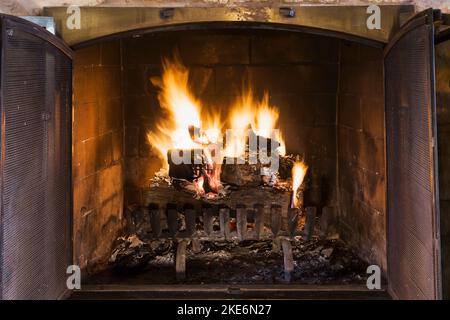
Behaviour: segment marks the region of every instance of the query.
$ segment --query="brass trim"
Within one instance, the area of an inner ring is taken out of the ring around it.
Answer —
[[[173,12],[168,17],[160,14],[163,8],[147,7],[81,7],[81,28],[77,30],[68,30],[66,23],[68,16],[66,7],[44,7],[44,14],[55,19],[57,34],[70,45],[78,45],[85,42],[104,37],[133,30],[137,30],[191,23],[222,22],[242,21],[281,24],[288,26],[296,26],[336,32],[379,42],[387,43],[399,28],[402,20],[414,13],[414,5],[380,5],[381,13],[381,30],[369,30],[366,25],[368,15],[366,11],[368,6],[294,6],[295,16],[282,15],[278,7],[249,8],[243,7],[181,7],[173,8]]]

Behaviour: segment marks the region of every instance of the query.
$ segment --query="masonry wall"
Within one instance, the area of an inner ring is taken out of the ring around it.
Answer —
[[[381,49],[376,49],[353,43],[341,42],[341,59],[338,106],[338,163],[339,217],[341,237],[358,249],[358,253],[367,261],[378,265],[386,272],[386,202],[385,198],[386,186],[385,157],[384,123],[383,55]]]
[[[73,79],[73,168],[73,214],[74,262],[89,272],[95,271],[106,263],[111,251],[111,245],[116,238],[122,226],[122,221],[124,186],[123,182],[124,178],[123,125],[121,87],[121,71],[120,46],[119,42],[110,42],[75,51]]]
[[[438,135],[438,142],[439,184],[441,227],[441,237],[442,249],[441,247],[443,274],[443,294],[446,299],[450,299],[450,142],[450,82],[450,40],[436,46],[436,79],[437,101]]]
[[[126,204],[144,203],[142,196],[144,188],[149,185],[149,180],[161,166],[155,152],[147,142],[146,133],[158,123],[161,112],[157,98],[157,89],[150,82],[151,77],[161,75],[161,57],[172,56],[175,51],[179,52],[182,61],[190,69],[190,80],[194,94],[202,101],[204,106],[213,110],[220,110],[226,116],[228,107],[237,97],[245,82],[252,84],[257,96],[262,97],[264,90],[269,92],[271,105],[278,106],[281,111],[280,117],[281,129],[285,136],[288,153],[305,154],[311,172],[315,172],[322,192],[318,200],[317,194],[314,199],[317,205],[336,205],[336,101],[338,66],[339,40],[296,33],[273,31],[206,31],[178,32],[151,35],[124,40],[124,87],[126,166]]]

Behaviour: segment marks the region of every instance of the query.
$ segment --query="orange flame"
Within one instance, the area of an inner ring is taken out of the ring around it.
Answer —
[[[163,73],[161,79],[153,78],[151,80],[154,85],[160,88],[158,99],[162,108],[166,113],[167,117],[165,120],[158,123],[156,131],[150,131],[147,135],[148,140],[151,145],[159,151],[159,156],[164,160],[164,164],[167,165],[167,152],[172,149],[188,149],[201,148],[201,145],[212,142],[216,142],[220,134],[219,122],[217,117],[208,118],[203,121],[200,116],[202,108],[200,103],[193,95],[190,90],[188,82],[189,76],[189,72],[178,60],[170,61],[166,59],[163,62]],[[205,129],[199,133],[201,134],[194,142],[189,131],[190,127]]]
[[[299,188],[303,182],[305,176],[308,168],[304,162],[296,161],[293,166],[292,171],[292,190],[293,188],[292,203],[293,207],[298,208],[299,205],[297,196],[297,192]]]
[[[251,89],[245,90],[230,108],[230,116],[226,121],[222,119],[219,111],[215,112],[210,108],[204,108],[201,103],[194,95],[189,86],[189,71],[177,58],[173,60],[164,59],[162,78],[151,78],[152,83],[160,89],[158,99],[165,115],[158,123],[155,130],[148,131],[147,138],[150,145],[158,151],[158,155],[163,161],[164,167],[168,167],[167,156],[168,151],[174,149],[202,149],[213,174],[207,178],[209,183],[217,186],[217,182],[208,180],[220,179],[220,169],[211,164],[222,164],[223,156],[234,157],[240,157],[245,155],[246,140],[249,127],[258,135],[269,138],[278,123],[279,111],[276,107],[269,104],[269,96],[266,92],[262,99],[256,99]],[[224,135],[223,129],[227,122],[232,132],[231,137],[226,136],[226,147],[222,150]],[[280,144],[279,151],[281,155],[285,155],[286,151],[284,140],[280,133],[276,139]],[[214,158],[210,149],[212,145],[220,145],[220,152],[214,151]],[[198,181],[201,190],[204,181]]]
[[[251,89],[247,89],[247,91],[241,96],[236,101],[232,108],[231,116],[229,120],[233,133],[229,138],[231,138],[227,143],[225,151],[225,155],[229,157],[239,157],[244,156],[247,133],[247,129],[251,128],[256,135],[268,138],[272,138],[272,132],[276,127],[278,123],[279,111],[276,107],[269,105],[269,96],[266,91],[261,101],[256,100]],[[280,144],[279,151],[280,155],[286,155],[286,150],[284,140],[280,132],[276,138],[276,139]]]

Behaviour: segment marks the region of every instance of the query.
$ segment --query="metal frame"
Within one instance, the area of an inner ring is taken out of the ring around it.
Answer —
[[[73,59],[73,52],[71,48],[66,44],[66,42],[52,34],[44,28],[36,24],[22,18],[17,17],[3,14],[0,13],[0,20],[4,22],[4,18],[8,18],[8,23],[4,27],[19,27],[27,32],[44,40],[52,44],[61,51],[67,56],[71,59]]]
[[[0,172],[4,172],[4,165],[5,143],[4,139],[1,139],[1,137],[4,137],[4,130],[3,121],[4,117],[3,98],[3,92],[2,88],[4,81],[3,79],[4,75],[2,68],[5,64],[5,58],[3,46],[4,32],[5,34],[4,21],[0,14],[0,118],[1,122],[0,124]],[[3,190],[3,174],[0,174],[0,227],[3,223],[3,193],[1,190]],[[3,228],[0,228],[0,262],[3,260]],[[1,276],[3,273],[1,262],[0,265],[0,299],[3,299],[3,277]]]
[[[67,7],[44,7],[44,15],[54,17],[58,35],[71,46],[76,46],[97,39],[133,31],[138,33],[142,30],[156,29],[156,31],[171,29],[187,28],[193,24],[236,22],[247,22],[246,29],[253,23],[272,26],[278,28],[300,28],[330,34],[343,38],[358,40],[365,39],[381,43],[387,43],[391,37],[400,28],[401,22],[414,14],[414,5],[380,5],[381,12],[382,26],[381,30],[371,30],[367,28],[367,6],[310,6],[274,7],[188,7],[166,8],[144,7],[80,7],[80,29],[69,30],[66,23],[68,16]]]
[[[368,289],[366,285],[330,285],[324,284],[316,285],[286,284],[254,285],[240,284],[236,285],[218,284],[219,285],[207,284],[199,285],[197,284],[145,285],[97,284],[84,284],[81,290],[74,291],[71,299],[94,299],[159,299],[163,300],[178,299],[276,299],[346,299],[389,300],[390,298],[386,290],[386,286],[382,282],[381,289],[372,290]]]
[[[302,26],[263,22],[235,21],[237,22],[228,21],[223,22],[209,22],[189,23],[166,26],[152,27],[135,30],[126,31],[88,40],[74,45],[71,47],[75,50],[93,45],[100,42],[116,40],[133,37],[137,37],[148,34],[178,31],[197,30],[271,30],[306,33],[321,36],[326,36],[356,42],[373,47],[381,48],[385,45],[383,42],[362,37],[347,34],[330,30],[324,30],[312,27],[306,27]]]

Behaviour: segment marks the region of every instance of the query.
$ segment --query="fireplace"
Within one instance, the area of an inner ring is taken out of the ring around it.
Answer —
[[[73,59],[69,67],[62,59],[60,72],[72,71],[72,87],[66,73],[56,74],[42,97],[51,109],[39,113],[42,119],[51,123],[57,113],[61,123],[49,134],[50,142],[60,146],[60,160],[68,166],[58,171],[60,196],[72,210],[67,220],[55,222],[55,230],[65,236],[65,249],[55,255],[60,268],[73,263],[81,268],[83,286],[88,295],[104,287],[143,288],[176,292],[183,284],[195,292],[197,285],[251,288],[256,285],[272,291],[309,285],[365,288],[370,265],[380,269],[382,288],[374,296],[387,289],[393,298],[433,298],[441,296],[438,226],[438,183],[442,186],[446,174],[437,172],[437,150],[433,145],[437,130],[434,91],[434,56],[429,32],[431,20],[447,21],[432,9],[399,26],[404,13],[411,12],[402,7],[390,22],[397,34],[358,35],[306,26],[248,21],[195,21],[185,24],[118,30],[109,34],[85,35],[83,40],[72,38],[62,26],[73,53],[62,43],[52,42]],[[3,296],[32,296],[36,292],[14,283],[14,279],[25,278],[29,269],[10,269],[3,261]],[[17,41],[13,29],[22,27],[21,22],[5,17],[4,36],[8,47],[28,54],[28,39]],[[2,258],[19,253],[8,237],[21,223],[4,218]],[[4,76],[2,90],[3,104],[20,115],[20,98],[7,90],[15,85]],[[177,14],[177,9],[152,9],[163,22]],[[65,113],[53,110],[49,98],[57,90],[65,92],[54,96]],[[7,55],[3,73],[17,71]],[[44,176],[54,178],[55,162],[49,162],[44,171],[53,169]],[[29,222],[28,227],[45,226],[45,221]],[[446,23],[442,23],[441,41],[445,43]],[[55,65],[47,55],[47,72]],[[58,8],[47,10],[58,20]],[[4,133],[14,139],[14,127]],[[48,188],[46,198],[53,196],[55,189]],[[60,291],[56,282],[48,293]],[[50,230],[44,243],[54,239]],[[280,8],[279,15],[286,15],[286,8]],[[11,165],[10,177],[17,175]]]

